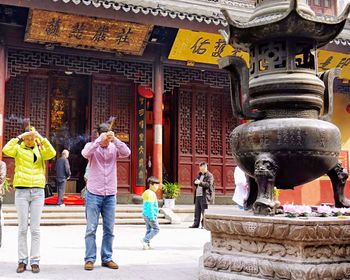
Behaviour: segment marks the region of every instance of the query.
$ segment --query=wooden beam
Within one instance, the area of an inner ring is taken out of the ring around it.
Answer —
[[[92,5],[88,6],[84,4],[79,4],[77,5],[71,2],[66,4],[61,1],[59,2],[54,2],[51,0],[33,0],[29,1],[17,0],[0,0],[0,4],[37,9],[42,9],[50,11],[55,11],[94,17],[110,19],[121,21],[128,21],[136,23],[144,23],[167,27],[174,28],[179,28],[205,32],[218,33],[218,29],[223,29],[224,27],[220,25],[201,23],[195,20],[191,21],[187,19],[182,20],[178,18],[173,19],[169,17],[164,17],[160,15],[156,16],[150,15],[152,14],[145,15],[141,13],[137,14],[131,12],[117,11],[112,8],[107,9],[103,7],[96,8]]]

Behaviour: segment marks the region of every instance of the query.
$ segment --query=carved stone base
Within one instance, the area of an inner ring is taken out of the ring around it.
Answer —
[[[350,219],[340,219],[335,217],[325,218],[292,219],[278,216],[273,217],[255,216],[249,213],[234,211],[230,214],[226,213],[219,213],[215,210],[208,210],[205,216],[205,228],[211,232],[211,242],[206,244],[204,248],[204,253],[200,263],[199,279],[204,280],[243,279],[282,279],[299,280],[304,279],[308,280],[343,279],[350,279]]]

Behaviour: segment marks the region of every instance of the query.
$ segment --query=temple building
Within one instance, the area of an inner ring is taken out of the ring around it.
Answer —
[[[121,202],[130,203],[134,195],[138,195],[143,191],[146,178],[152,174],[165,180],[180,183],[182,192],[180,199],[183,203],[192,201],[192,181],[198,171],[198,163],[204,161],[209,162],[209,170],[214,174],[217,203],[230,203],[234,188],[233,171],[236,165],[230,149],[229,134],[240,123],[232,114],[228,73],[218,68],[218,59],[227,55],[239,55],[250,61],[247,54],[226,44],[219,31],[228,25],[219,9],[225,9],[238,18],[248,18],[254,7],[254,1],[232,0],[176,0],[144,1],[126,0],[122,2],[114,0],[34,0],[30,1],[10,0],[0,0],[0,122],[1,126],[0,148],[10,139],[21,133],[28,122],[53,142],[58,154],[65,148],[71,151],[70,160],[72,175],[67,187],[69,193],[78,193],[85,185],[83,177],[87,162],[81,155],[81,151],[87,141],[93,139],[98,123],[109,122],[119,138],[128,144],[132,151],[131,157],[118,161],[118,191]],[[335,67],[343,68],[342,77],[335,82],[336,91],[333,122],[342,129],[343,143],[341,159],[348,169],[348,154],[350,147],[350,129],[348,125],[350,117],[350,48],[350,25],[339,37],[320,51],[318,55],[320,71]],[[326,195],[308,202],[309,187],[300,187],[293,193],[288,191],[281,193],[281,200],[288,202],[304,203],[331,202],[331,198]],[[316,12],[332,16],[337,13],[338,7],[336,0],[310,0],[310,5]],[[332,194],[329,179],[325,177],[310,184],[318,184],[319,188],[329,188],[328,195]],[[54,182],[54,159],[47,166],[48,182]],[[2,156],[8,166],[9,177],[13,176],[14,160]]]

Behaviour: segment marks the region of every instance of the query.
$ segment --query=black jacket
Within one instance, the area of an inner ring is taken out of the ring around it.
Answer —
[[[205,196],[205,204],[213,204],[214,202],[215,195],[214,182],[214,178],[212,174],[209,171],[204,174],[200,173],[199,174],[194,181],[197,179],[200,179],[201,176],[204,175],[204,177],[202,181],[199,185],[199,186],[203,188],[203,196]],[[194,202],[195,204],[196,195],[196,191],[195,189],[194,196]],[[196,190],[198,185],[195,184],[194,185]]]

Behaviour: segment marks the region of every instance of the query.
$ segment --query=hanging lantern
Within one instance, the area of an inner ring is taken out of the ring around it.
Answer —
[[[147,86],[139,85],[138,88],[138,92],[142,97],[150,99],[151,98],[153,98],[154,94],[151,88]]]

